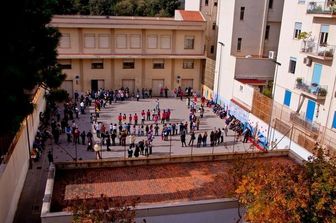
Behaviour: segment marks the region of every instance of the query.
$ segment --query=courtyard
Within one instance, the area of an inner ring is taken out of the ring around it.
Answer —
[[[193,146],[182,147],[180,139],[180,135],[173,135],[166,140],[162,140],[161,133],[163,125],[159,123],[159,136],[155,136],[152,143],[153,149],[153,153],[149,155],[158,157],[167,156],[203,154],[222,153],[226,153],[238,151],[246,151],[250,150],[251,143],[242,143],[241,139],[235,142],[236,133],[231,130],[228,131],[228,135],[224,137],[224,142],[214,146],[210,146],[209,138],[208,136],[207,146],[198,148],[196,146],[198,133],[203,135],[205,131],[209,135],[212,130],[224,127],[225,123],[224,119],[220,119],[217,115],[213,113],[212,108],[205,107],[204,117],[200,119],[199,130],[195,131],[196,139]],[[152,112],[156,105],[156,98],[124,101],[110,104],[107,103],[106,107],[101,109],[99,117],[97,121],[103,123],[108,131],[110,123],[114,124],[118,124],[118,117],[119,113],[126,114],[128,123],[128,116],[137,113],[140,119],[142,110],[147,111],[148,109]],[[91,160],[96,159],[95,152],[87,151],[87,145],[68,143],[64,133],[60,139],[59,144],[52,144],[51,147],[55,162],[63,161],[82,160]],[[186,104],[186,99],[181,101],[179,98],[160,98],[159,101],[161,111],[170,109],[171,113],[171,118],[169,123],[173,124],[189,122],[189,110]],[[80,131],[85,131],[86,133],[90,130],[94,136],[94,142],[99,140],[90,121],[90,113],[94,113],[94,106],[86,107],[85,114],[79,116],[79,118],[74,120]],[[120,146],[118,138],[116,141],[116,146],[110,146],[111,151],[107,151],[106,145],[103,145],[101,154],[103,159],[114,158],[127,158],[127,151],[129,142],[128,137],[126,141],[127,146]],[[141,140],[145,140],[147,136],[136,136],[136,143]],[[149,121],[145,121],[145,125],[155,124],[153,120]],[[188,145],[190,138],[190,134],[187,134],[186,139]],[[195,115],[199,116],[198,111]],[[137,159],[133,157],[132,159]]]

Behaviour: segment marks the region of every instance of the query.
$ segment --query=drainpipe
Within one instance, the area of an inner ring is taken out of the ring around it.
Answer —
[[[323,135],[322,142],[323,144],[325,140],[325,136],[328,125],[330,113],[331,108],[330,110],[330,108],[332,103],[335,90],[336,86],[336,78],[335,76],[334,81],[333,88],[331,93],[330,104],[329,102],[329,107],[327,115],[327,119],[326,124]]]

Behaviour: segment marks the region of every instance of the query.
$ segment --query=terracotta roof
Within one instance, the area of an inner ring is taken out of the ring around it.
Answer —
[[[177,10],[180,14],[182,17],[184,21],[205,21],[203,17],[199,11],[189,11],[181,10]]]
[[[266,80],[252,79],[237,79],[238,81],[244,84],[250,84],[261,85],[266,84]]]

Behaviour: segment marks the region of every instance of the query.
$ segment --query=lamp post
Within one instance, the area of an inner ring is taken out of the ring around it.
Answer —
[[[272,60],[272,62],[274,62],[276,67],[274,81],[273,80],[272,93],[272,105],[270,117],[268,125],[270,126],[268,126],[267,137],[267,143],[270,147],[270,136],[271,130],[272,118],[273,114],[274,100],[275,93],[276,87],[275,89],[277,79],[278,67],[279,66],[281,66],[281,63],[277,62],[276,60]]]
[[[218,43],[220,44],[220,51],[219,66],[218,75],[217,79],[216,94],[216,105],[218,101],[219,83],[220,79],[221,65],[222,48],[224,45],[225,47],[224,43],[223,43],[219,41]]]

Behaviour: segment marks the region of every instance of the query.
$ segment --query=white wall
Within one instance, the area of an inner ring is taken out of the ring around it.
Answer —
[[[234,80],[233,87],[233,98],[243,103],[247,108],[251,109],[253,100],[254,88],[246,84],[244,84],[236,80]]]
[[[200,4],[201,0],[185,0],[185,10],[196,11],[200,11]]]
[[[39,123],[39,113],[45,109],[45,105],[44,90],[40,89],[36,95],[33,102],[37,105],[33,113],[27,117],[28,123],[28,130],[29,134],[27,132],[27,128],[25,119],[22,124],[22,128],[18,131],[17,135],[18,139],[16,144],[10,157],[7,163],[0,165],[0,223],[10,223],[13,221],[21,193],[25,180],[29,165],[28,138],[27,136],[29,135],[30,144],[31,149],[34,139]]]
[[[235,1],[219,1],[218,4],[220,14],[219,17],[219,23],[218,38],[218,42],[221,42],[225,44],[222,48],[220,44],[217,45],[216,66],[215,71],[214,96],[214,100],[216,97],[218,82],[219,82],[218,95],[219,93],[219,101],[223,102],[231,99],[232,97],[233,86],[236,58],[231,55],[232,33],[233,27],[234,9]]]

